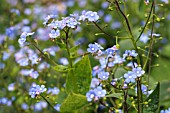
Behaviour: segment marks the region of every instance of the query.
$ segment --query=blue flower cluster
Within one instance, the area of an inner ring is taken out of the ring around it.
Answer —
[[[41,85],[32,84],[31,88],[29,90],[29,95],[31,95],[31,98],[35,98],[36,97],[40,94],[46,91],[47,90],[44,85],[39,86]]]
[[[133,83],[137,80],[134,80],[138,77],[140,77],[145,73],[144,69],[143,71],[141,67],[135,67],[137,68],[133,68],[132,71],[128,71],[128,72],[124,74],[125,82],[128,83]]]
[[[81,15],[75,14],[69,14],[71,15],[67,17],[63,17],[62,20],[55,20],[56,16],[54,15],[48,15],[45,19],[45,20],[44,24],[51,27],[52,29],[50,33],[49,32],[49,37],[53,39],[54,39],[59,36],[60,36],[60,30],[63,30],[65,28],[69,28],[76,29],[79,24],[81,24],[80,21],[84,21],[86,20],[90,22],[94,22],[98,20],[99,18],[98,14],[96,13],[98,12],[88,11],[82,11],[82,14]]]
[[[7,106],[11,106],[12,104],[12,100],[7,99],[9,98],[3,97],[1,98],[0,99],[0,104],[7,105]]]
[[[166,109],[168,110],[161,110],[160,113],[170,113],[170,108]]]
[[[94,101],[96,101],[100,98],[104,97],[106,94],[106,90],[105,90],[101,88],[103,87],[99,86],[96,88],[92,89],[86,93],[87,101],[92,101],[94,98]]]

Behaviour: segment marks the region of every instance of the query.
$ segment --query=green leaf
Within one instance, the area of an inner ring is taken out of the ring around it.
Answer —
[[[169,47],[170,49],[170,44],[168,44],[164,46],[160,52],[161,55],[168,57],[170,57],[170,55],[169,52],[170,54],[170,50]]]
[[[148,101],[148,104],[144,106],[144,110],[143,108],[144,112],[145,113],[156,113],[156,111],[157,111],[159,107],[159,103],[160,89],[160,84],[159,81],[155,89],[149,96],[146,100],[147,103]]]
[[[68,72],[68,67],[63,65],[58,65],[58,64],[52,68],[54,69],[54,70],[58,72]]]
[[[160,106],[165,106],[163,107],[168,108],[170,105],[170,81],[162,81],[160,87]]]
[[[114,93],[112,94],[107,95],[104,97],[112,97],[119,98],[124,94],[120,93]]]
[[[57,44],[60,48],[61,49],[65,50],[66,49],[66,45],[64,43],[56,42]]]
[[[86,104],[87,104],[87,101],[85,96],[80,94],[70,93],[66,99],[65,99],[61,105],[60,110],[62,112],[69,112],[69,113],[74,111],[75,110],[76,110],[82,107]]]
[[[156,60],[155,60],[154,64],[159,64],[159,67],[153,67],[152,71],[151,69],[151,74],[153,78],[157,81],[159,81],[170,80],[170,75],[169,77],[170,73],[169,68],[170,70],[169,66],[170,68],[170,64],[169,59],[165,58],[162,57],[161,59],[161,57],[159,58]]]
[[[67,93],[73,92],[75,93],[86,94],[90,88],[90,85],[92,76],[91,67],[90,63],[89,58],[88,56],[84,56],[84,57],[72,67],[74,68],[69,70],[68,75],[66,81],[66,89]]]
[[[78,56],[77,52],[80,47],[80,45],[79,45],[72,47],[70,50],[70,58],[76,58],[74,57]]]
[[[62,90],[58,95],[58,97],[56,101],[57,103],[61,104],[67,97],[67,93],[66,92],[62,92]]]

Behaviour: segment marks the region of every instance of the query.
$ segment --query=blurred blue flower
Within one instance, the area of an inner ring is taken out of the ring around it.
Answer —
[[[146,34],[142,34],[139,40],[144,43],[147,43],[149,39],[149,38]]]
[[[166,109],[168,110],[161,110],[160,113],[170,113],[170,108]]]
[[[108,23],[112,20],[112,16],[110,14],[106,14],[108,15],[105,15],[104,20],[107,24]]]
[[[14,39],[16,36],[16,28],[13,26],[6,29],[6,34],[10,39]]]
[[[109,2],[103,2],[101,6],[102,6],[103,9],[105,9],[109,6]]]
[[[15,89],[15,83],[12,83],[8,85],[8,91],[14,91]]]
[[[61,105],[60,104],[56,104],[54,107],[54,109],[58,111],[59,113],[60,111],[60,107]]]
[[[92,78],[91,84],[90,87],[93,88],[94,88],[99,85],[99,79],[95,78]]]
[[[78,22],[75,18],[71,17],[67,17],[63,19],[66,23],[67,26],[71,28],[76,28],[78,24],[80,24],[80,22]]]
[[[29,95],[31,95],[31,98],[34,98],[41,93],[45,92],[47,90],[44,85],[40,85],[42,86],[34,84],[33,84],[29,90]]]
[[[18,41],[20,45],[23,45],[26,41],[26,37],[29,36],[30,36],[34,34],[34,32],[30,33],[24,32],[20,35],[20,37]]]
[[[48,105],[46,102],[42,101],[39,102],[34,105],[34,110],[37,111],[41,111],[42,109],[47,107]]]
[[[85,15],[85,16],[89,22],[94,22],[98,20],[99,18],[98,14],[96,13],[98,12],[87,11]]]
[[[51,33],[49,33],[49,37],[51,38],[55,38],[59,36],[60,36],[60,31],[58,30],[53,30],[55,29],[51,30]]]
[[[50,19],[54,19],[58,16],[56,15],[49,15],[43,20],[46,20],[42,23],[45,25],[47,25]]]
[[[52,88],[48,88],[47,93],[48,94],[52,93],[50,94],[55,95],[59,94],[60,90],[56,87]]]
[[[28,110],[29,107],[28,106],[26,103],[22,103],[21,108],[25,110]]]
[[[5,64],[0,62],[0,69],[1,69],[5,68]]]
[[[63,57],[59,59],[59,63],[61,63],[63,65],[68,65],[69,63],[67,58]]]

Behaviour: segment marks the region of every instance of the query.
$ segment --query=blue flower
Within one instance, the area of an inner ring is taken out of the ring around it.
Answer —
[[[81,23],[79,22],[74,18],[72,17],[67,17],[63,19],[66,23],[67,26],[71,28],[76,28],[77,25]]]
[[[91,22],[96,21],[100,18],[99,17],[97,13],[98,12],[87,11],[85,15],[89,22],[90,21]]]
[[[27,66],[29,63],[29,59],[27,58],[22,58],[18,60],[17,63],[21,66]]]
[[[148,96],[154,91],[152,90],[148,91],[148,90],[147,86],[142,84],[141,87],[142,93],[146,95]],[[135,90],[137,94],[137,86],[135,89]],[[149,95],[147,95],[147,94],[148,94]]]
[[[49,32],[49,37],[51,38],[55,38],[59,36],[60,36],[60,31],[58,30],[54,30],[54,28],[51,32],[50,34]]]
[[[106,54],[107,52],[108,57],[113,57],[118,49],[115,45],[113,47],[106,49]]]
[[[91,90],[87,92],[86,95],[87,101],[92,101],[93,99],[96,95],[94,91],[95,90]]]
[[[40,85],[42,86],[34,84],[33,84],[29,90],[29,95],[31,95],[31,98],[34,98],[41,93],[45,92],[47,90],[44,85]]]
[[[121,64],[126,61],[118,55],[115,55],[114,58],[113,63],[116,64]]]
[[[101,57],[99,61],[102,69],[106,68],[107,62],[108,59],[106,59],[102,57],[102,59]]]
[[[168,110],[161,110],[160,113],[170,113],[170,108],[166,109]]]
[[[33,79],[37,79],[39,75],[40,74],[36,71],[31,70],[33,71],[30,73],[30,77],[35,78]]]
[[[136,81],[134,80],[138,77],[131,71],[127,71],[129,72],[124,74],[125,82],[127,83],[131,83],[129,82],[133,83]]]
[[[18,40],[18,42],[21,46],[22,45],[26,42],[26,37],[29,36],[33,35],[35,33],[33,32],[31,33],[23,32]]]
[[[85,21],[86,17],[87,19],[86,15],[86,11],[84,9],[82,12],[82,15],[80,15],[78,20],[80,21],[82,21],[80,20]]]
[[[12,83],[8,85],[8,91],[14,91],[15,89],[15,83]]]
[[[48,88],[47,94],[52,93],[50,94],[55,95],[59,94],[60,90],[56,87],[52,88]]]
[[[46,20],[42,23],[45,25],[48,24],[49,20],[52,19],[56,18],[58,16],[56,15],[49,15],[44,19]]]
[[[60,104],[56,104],[54,107],[54,109],[58,111],[59,113],[60,111],[60,107],[61,105]]]
[[[123,59],[125,59],[125,58],[130,56],[131,57],[135,57],[139,54],[135,52],[137,51],[133,50],[126,50],[124,54],[123,55]]]
[[[99,98],[104,97],[106,94],[106,90],[103,90],[101,86],[98,86],[98,87],[94,89],[94,91],[95,95]]]
[[[123,89],[127,89],[128,87],[128,85],[125,81],[122,87]]]
[[[126,66],[134,68],[138,66],[139,65],[135,62],[129,62]]]
[[[143,71],[141,67],[136,67],[138,68],[133,68],[132,70],[134,75],[138,77],[140,77],[145,73],[144,69]]]
[[[37,111],[41,111],[42,109],[47,107],[48,106],[47,102],[43,101],[39,101],[41,102],[36,103],[34,107],[34,110]]]
[[[115,86],[117,82],[117,79],[113,79],[111,82],[111,85]]]
[[[144,43],[147,43],[149,39],[149,38],[146,34],[142,34],[139,40]]]
[[[103,71],[98,74],[98,78],[100,78],[102,80],[107,80],[109,77],[109,72],[105,72]]]
[[[93,88],[94,88],[99,85],[99,79],[95,78],[92,78],[91,84],[90,87]]]
[[[87,50],[88,52],[93,53],[97,52],[97,51],[101,49],[97,46],[99,45],[93,44],[89,44],[88,46],[89,48]]]
[[[21,108],[25,110],[28,110],[29,107],[28,106],[26,103],[22,103]]]

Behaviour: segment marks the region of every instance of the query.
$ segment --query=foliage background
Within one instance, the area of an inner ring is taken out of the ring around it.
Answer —
[[[34,38],[37,39],[39,47],[42,50],[51,46],[59,46],[48,38],[49,29],[43,25],[44,18],[50,14],[57,14],[58,18],[69,15],[70,13],[79,12],[83,10],[90,10],[98,12],[100,16],[100,20],[98,23],[105,31],[113,36],[124,37],[128,36],[125,28],[123,24],[124,20],[116,10],[113,6],[110,7],[103,4],[107,1],[101,0],[50,0],[52,1],[44,0],[39,1],[31,0],[1,0],[0,7],[0,54],[0,97],[5,97],[9,98],[16,97],[15,101],[13,102],[11,106],[0,105],[0,112],[9,112],[13,111],[18,112],[30,112],[28,111],[23,111],[21,107],[21,103],[25,102],[29,104],[37,102],[31,98],[28,94],[28,87],[34,82],[47,85],[47,87],[56,86],[62,90],[59,95],[63,95],[63,99],[67,95],[63,92],[63,84],[65,83],[65,79],[66,75],[56,72],[51,68],[48,69],[41,73],[38,79],[34,79],[24,76],[20,74],[21,67],[17,64],[15,60],[14,55],[20,48],[18,43],[18,39],[22,31],[25,26],[30,26],[31,30],[35,32],[36,34]],[[170,107],[170,50],[170,10],[169,3],[156,0],[156,21],[154,29],[154,33],[161,34],[155,40],[153,52],[154,53],[152,61],[151,81],[153,84],[157,81],[160,81],[161,87],[160,104],[161,108],[166,108]],[[81,51],[86,52],[86,49],[89,43],[97,42],[101,44],[105,48],[113,46],[115,43],[115,39],[99,33],[101,32],[94,25],[88,24],[89,25],[83,24],[77,30],[73,31],[72,40],[72,46],[75,45],[74,40],[81,45]],[[125,7],[122,2],[121,7],[127,14],[129,14],[128,18],[134,34],[134,37],[138,37],[140,33],[142,27],[146,21],[146,18],[150,10],[151,4],[146,5],[144,1],[132,0],[128,0]],[[119,41],[122,54],[126,49],[132,49],[133,47],[129,39],[123,39]],[[67,57],[66,51],[59,50],[56,54],[56,56],[51,56],[49,57],[59,63],[60,63],[60,58]],[[7,60],[3,60],[4,52],[11,52],[8,47],[11,45],[13,45],[15,49]],[[7,28],[14,27],[14,36],[10,37],[7,33]],[[15,90],[11,92],[7,90],[10,83],[15,83]],[[138,42],[138,46],[147,51],[147,44],[141,43],[143,42]],[[94,59],[95,58],[90,57],[92,67],[100,63]],[[148,31],[151,29],[151,24],[149,24],[144,32],[145,34],[149,35]],[[58,96],[50,97],[51,101],[57,101],[59,102],[63,100],[55,100]],[[28,19],[29,23],[23,25],[24,19]],[[117,73],[118,76],[124,73],[121,69]],[[49,111],[50,108],[40,111],[45,113]],[[32,12],[30,14],[26,14],[27,10]],[[145,52],[141,51],[139,52],[145,56]],[[18,10],[15,12],[11,12],[12,9]],[[45,39],[47,40],[40,40],[40,38]],[[30,46],[30,48],[35,49],[34,47]],[[3,69],[2,63],[5,65]],[[37,33],[38,30],[42,32]]]

